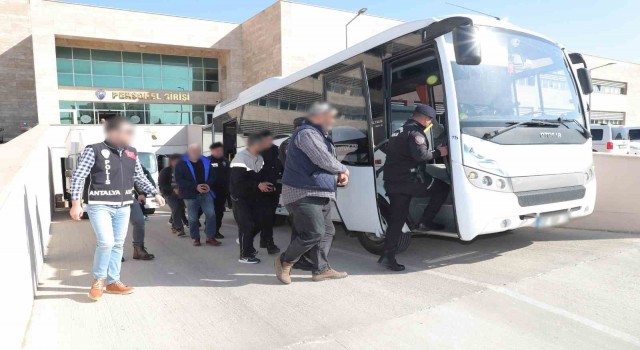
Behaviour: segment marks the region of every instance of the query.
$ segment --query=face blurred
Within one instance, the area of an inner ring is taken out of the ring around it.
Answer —
[[[187,152],[189,159],[195,162],[196,161],[199,159],[202,153],[200,147],[194,146],[190,146],[187,151]]]
[[[131,145],[133,139],[134,133],[134,127],[129,123],[122,123],[119,128],[112,130],[108,132],[107,137],[110,141],[118,145],[122,146],[126,146]]]
[[[218,159],[223,157],[223,148],[221,147],[216,147],[218,148],[214,148],[210,149],[211,153],[211,154],[213,157]]]
[[[177,164],[179,160],[180,159],[171,159],[169,163],[170,165],[170,167],[175,168],[175,167]]]
[[[265,136],[262,142],[262,150],[265,150],[271,148],[273,145],[273,136]]]
[[[417,113],[416,112],[413,116],[413,120],[414,119],[420,123],[422,125],[426,127],[430,125],[433,119],[425,115]]]
[[[325,112],[316,114],[309,117],[310,120],[315,124],[320,126],[327,131],[331,129],[335,122],[336,114],[335,110]]]

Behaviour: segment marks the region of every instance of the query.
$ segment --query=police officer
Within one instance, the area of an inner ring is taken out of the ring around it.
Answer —
[[[423,213],[421,221],[414,230],[423,232],[442,229],[442,225],[432,222],[449,193],[449,185],[426,174],[419,176],[417,167],[421,163],[430,161],[448,155],[448,149],[444,146],[438,146],[435,150],[430,151],[424,129],[431,124],[436,115],[436,111],[428,105],[417,105],[411,118],[401,127],[392,134],[388,142],[386,163],[384,170],[384,184],[386,192],[390,200],[390,208],[391,212],[386,233],[384,252],[377,262],[392,271],[402,271],[405,267],[397,263],[395,257],[404,224],[407,218],[412,197],[430,197],[429,203]]]
[[[230,162],[224,157],[223,144],[219,142],[215,142],[210,147],[211,154],[209,158],[211,162],[212,171],[214,172],[215,178],[214,192],[216,196],[214,203],[216,218],[216,231],[215,238],[220,239],[224,238],[220,231],[221,226],[229,191]]]

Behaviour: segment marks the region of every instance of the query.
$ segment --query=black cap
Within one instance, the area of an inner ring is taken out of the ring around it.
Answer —
[[[433,119],[434,118],[436,117],[436,113],[435,109],[430,106],[426,105],[417,105],[414,110],[414,113],[419,114],[421,114],[429,117]]]

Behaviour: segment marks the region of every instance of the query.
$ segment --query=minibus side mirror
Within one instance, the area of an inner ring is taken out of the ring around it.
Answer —
[[[578,78],[583,94],[588,95],[592,93],[593,92],[593,88],[590,73],[588,69],[584,68],[581,68],[577,69],[577,74]]]
[[[481,48],[478,27],[467,25],[465,26],[459,26],[453,29],[452,33],[453,39],[453,43],[456,61],[457,65],[479,65],[481,61]]]

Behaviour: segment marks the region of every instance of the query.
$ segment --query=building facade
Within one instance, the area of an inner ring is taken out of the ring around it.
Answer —
[[[269,77],[289,74],[343,49],[345,45],[345,24],[354,17],[355,13],[281,0],[242,23],[238,24],[44,0],[0,0],[0,92],[2,96],[0,112],[0,133],[6,140],[37,124],[94,124],[107,117],[117,115],[123,116],[138,124],[206,124],[211,122],[211,114],[216,104]],[[592,119],[598,122],[640,124],[640,88],[634,83],[640,80],[640,65],[588,56],[588,65],[592,68],[612,62],[616,63],[592,70],[596,91],[592,96]],[[351,45],[402,22],[391,19],[362,15],[349,26],[348,39]]]
[[[204,124],[211,121],[211,113],[217,103],[266,78],[288,74],[344,48],[345,42],[344,24],[354,17],[354,13],[279,0],[242,24],[221,22],[44,0],[0,0],[0,91],[3,97],[0,112],[0,128],[4,128],[3,136],[8,140],[35,124],[94,124],[107,117],[115,115],[125,116],[137,124]],[[395,20],[363,15],[349,27],[349,39],[356,42],[400,23]]]

